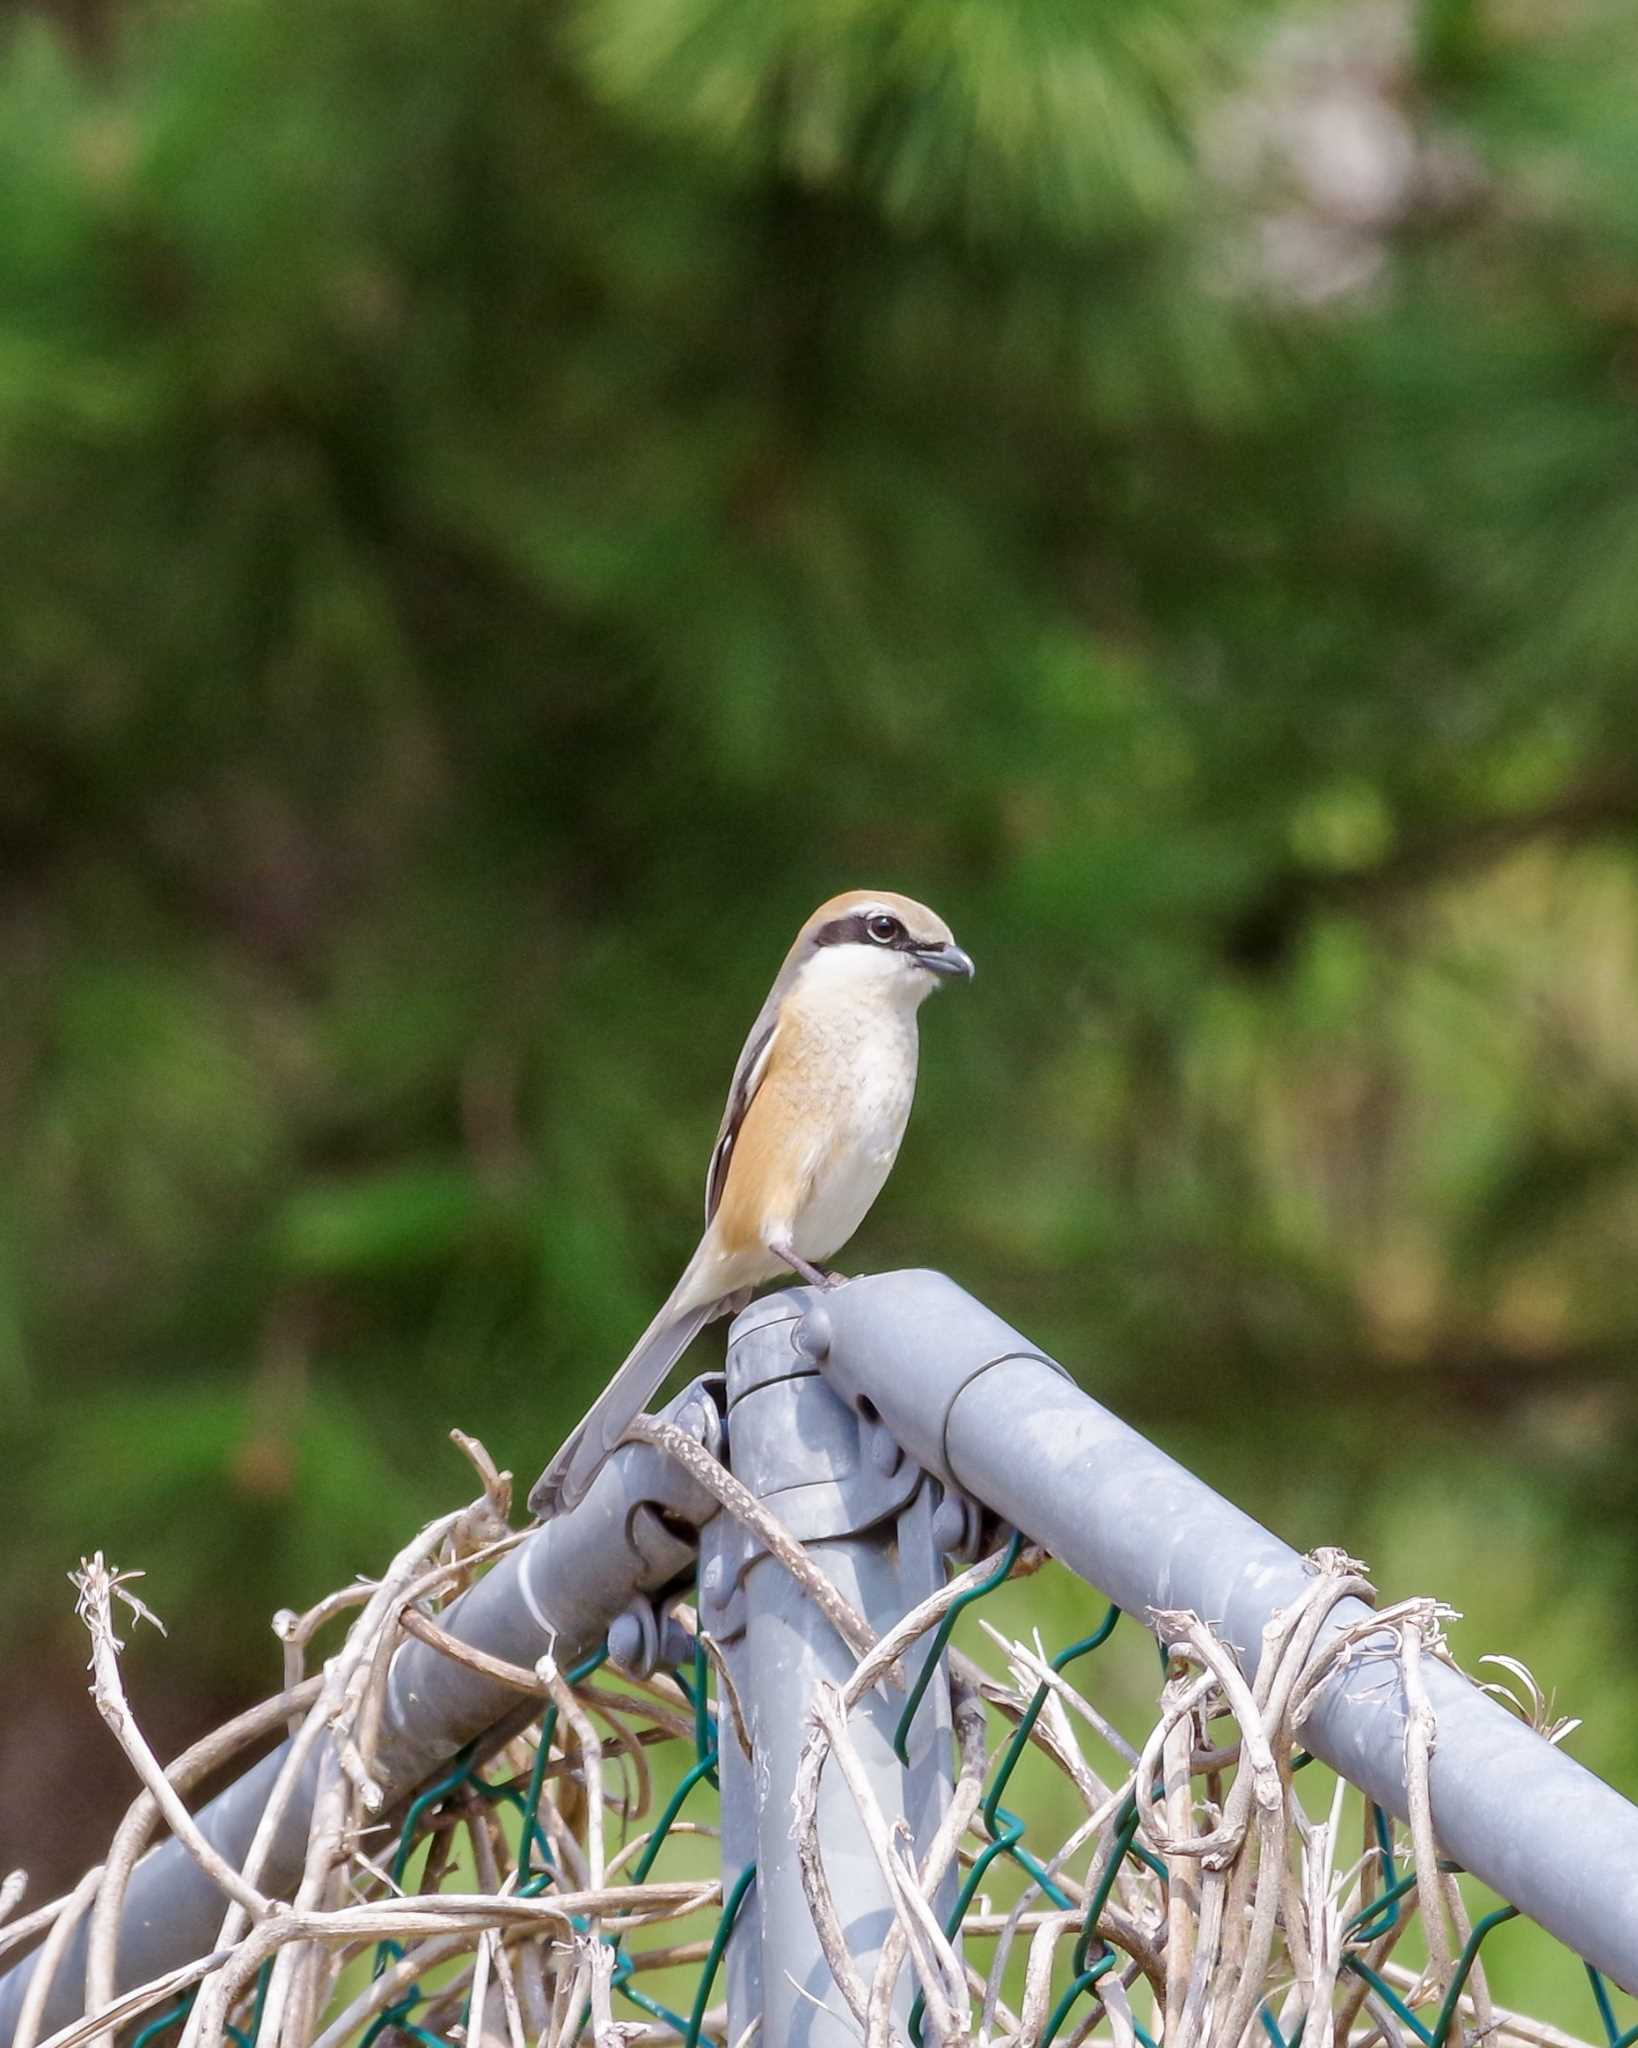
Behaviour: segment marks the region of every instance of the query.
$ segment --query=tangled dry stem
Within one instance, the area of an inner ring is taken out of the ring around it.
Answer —
[[[1316,1552],[1304,1597],[1269,1624],[1251,1682],[1205,1618],[1177,1611],[1146,1617],[1168,1654],[1156,1720],[1135,1748],[1041,1649],[986,1628],[1008,1667],[996,1676],[957,1651],[949,1660],[956,1774],[942,1822],[918,1860],[902,1824],[883,1811],[854,1737],[852,1715],[1000,1560],[982,1560],[876,1639],[801,1547],[692,1440],[651,1424],[649,1438],[675,1454],[800,1577],[858,1661],[846,1684],[818,1689],[792,1794],[794,1849],[813,1923],[853,2033],[868,2048],[906,2048],[906,1974],[925,2011],[922,2040],[966,2048],[1037,2048],[1047,2038],[1137,2048],[1142,2025],[1168,2048],[1250,2048],[1268,2011],[1295,2048],[1400,2048],[1401,2023],[1349,1961],[1358,1957],[1424,2018],[1443,2001],[1468,1930],[1456,1882],[1439,1867],[1427,1791],[1435,1729],[1420,1671],[1425,1657],[1445,1654],[1437,1604],[1408,1600],[1346,1630],[1326,1624],[1340,1600],[1373,1595],[1358,1566],[1338,1552]],[[0,1946],[45,1934],[13,2048],[98,2048],[192,1992],[182,2048],[221,2048],[230,2026],[246,2028],[261,1978],[260,2048],[344,2048],[421,1985],[414,2027],[467,2048],[610,2048],[678,2040],[668,2024],[615,2018],[616,1943],[635,1974],[700,1965],[723,1897],[717,1879],[632,1878],[653,1831],[649,1750],[693,1741],[691,1706],[666,1676],[569,1684],[550,1657],[529,1672],[465,1648],[437,1616],[514,1537],[505,1527],[510,1481],[467,1439],[483,1492],[408,1544],[381,1578],[274,1621],[285,1650],[285,1689],[161,1768],[145,1742],[121,1681],[115,1602],[147,1612],[99,1554],[76,1577],[92,1647],[93,1695],[143,1785],[102,1863],[70,1894],[0,1928]],[[373,1759],[390,1656],[408,1635],[550,1704],[555,1734],[543,1759],[538,1729],[512,1738],[485,1764],[488,1785],[544,1784],[537,1816],[556,1880],[525,1895],[519,1847],[496,1802],[468,1783],[428,1816],[414,1891],[394,1879]],[[1385,1879],[1368,1812],[1360,1853],[1343,1850],[1343,1786],[1323,1821],[1309,1817],[1292,1776],[1305,1714],[1329,1678],[1365,1648],[1398,1659],[1407,1698],[1408,1856],[1416,1880],[1391,1924],[1355,1931]],[[209,1954],[116,1998],[114,1937],[132,1868],[162,1821],[222,1890],[225,1916]],[[1063,1908],[1027,1873],[1002,1903],[980,1889],[953,1939],[935,1902],[988,1845],[984,1796],[1003,1750],[1026,1719],[1032,1748],[1056,1776],[1058,1845],[1043,1861]],[[183,1797],[203,1776],[273,1732],[289,1730],[293,1746],[243,1870],[227,1868],[191,1819]],[[843,1780],[896,1911],[879,1955],[852,1954],[827,1876],[818,1789],[827,1768]],[[259,1890],[262,1861],[307,1756],[322,1760],[304,1868],[290,1903]],[[1478,1966],[1459,2000],[1451,2048],[1563,2048],[1568,2036],[1496,2010]],[[74,1929],[89,1914],[84,2017],[40,2042],[40,2015]],[[1428,1963],[1417,1977],[1391,1960],[1419,1904]],[[751,1739],[709,1642],[728,1742]],[[313,1639],[348,1616],[345,1636],[316,1676],[305,1671]],[[337,1990],[347,1962],[376,1953],[379,1971],[361,1989]],[[1076,1948],[1097,1973],[1065,2013]],[[702,2038],[726,2042],[726,2012],[705,2013]],[[16,1911],[22,1885],[0,1885],[0,1922]],[[1109,1870],[1135,1809],[1135,1848]],[[655,1926],[677,1932],[644,1946],[628,1938]],[[679,1820],[676,1836],[714,1831]]]

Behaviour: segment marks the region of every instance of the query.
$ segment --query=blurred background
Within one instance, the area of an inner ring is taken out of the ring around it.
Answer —
[[[8,1502],[0,1730],[0,1850],[48,1895],[96,1854],[128,1780],[89,1702],[66,1570],[95,1546],[133,1568],[172,1635],[132,1643],[135,1703],[166,1752],[277,1680],[269,1616],[380,1565],[417,1522],[473,1490],[446,1430],[472,1430],[525,1485],[653,1309],[695,1239],[705,1158],[740,1039],[798,922],[835,888],[891,885],[932,902],[979,960],[977,984],[925,1013],[922,1093],[899,1168],[849,1262],[940,1265],[1071,1365],[1100,1396],[1297,1544],[1336,1541],[1370,1562],[1386,1595],[1431,1590],[1465,1611],[1457,1653],[1513,1652],[1586,1724],[1569,1746],[1623,1785],[1638,1785],[1638,1482],[1638,37],[1627,9],[1482,0],[1255,7],[1249,0],[791,0],[213,0],[12,2],[0,25],[0,1390]]]

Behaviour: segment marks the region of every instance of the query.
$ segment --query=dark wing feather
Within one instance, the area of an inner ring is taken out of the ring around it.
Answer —
[[[771,993],[741,1052],[708,1167],[704,1218],[708,1227],[719,1206],[728,1173],[734,1142],[768,1067],[769,1056],[777,1028],[779,1003]]]

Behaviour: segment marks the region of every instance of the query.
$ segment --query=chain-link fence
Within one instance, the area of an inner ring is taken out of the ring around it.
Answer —
[[[276,1622],[286,1652],[283,1690],[161,1772],[124,1697],[116,1628],[141,1619],[136,1589],[97,1557],[79,1575],[98,1704],[145,1783],[105,1860],[67,1897],[0,1926],[0,1942],[40,1944],[0,1985],[0,2022],[13,2048],[69,2048],[118,2036],[138,2048],[370,2048],[388,2034],[434,2048],[633,2042],[1116,2043],[1118,2048],[1563,2043],[1573,2037],[1498,2004],[1485,1965],[1518,1907],[1482,1896],[1446,1853],[1454,1824],[1439,1752],[1474,1742],[1433,1599],[1377,1607],[1361,1567],[1334,1550],[1296,1561],[1254,1638],[1216,1611],[1085,1599],[1087,1632],[1050,1650],[1028,1622],[1047,1554],[957,1485],[911,1462],[881,1424],[882,1396],[837,1395],[870,1362],[813,1359],[847,1339],[841,1305],[787,1297],[748,1311],[729,1350],[727,1464],[716,1384],[695,1387],[620,1453],[583,1505],[543,1532],[508,1532],[509,1486],[474,1445],[481,1496],[425,1531],[382,1576]],[[1509,1668],[1510,1713],[1472,1692],[1490,1759],[1524,1807],[1552,1787],[1585,1885],[1551,1908],[1607,1948],[1609,1891],[1623,1904],[1620,1827],[1638,1835],[1638,1815],[1558,1752],[1526,1673]],[[1399,1814],[1317,1758],[1315,1732],[1363,1685],[1366,1721],[1389,1715],[1403,1778]],[[1606,1975],[1585,1963],[1585,2040],[1632,2048],[1638,2027]],[[192,1785],[277,1732],[280,1747],[196,1816],[184,1804]],[[933,1345],[965,1389],[976,1381],[936,1316]],[[976,1333],[991,1365],[1040,1360]],[[1577,1807],[1581,1779],[1612,1804]],[[951,1417],[928,1409],[951,1456]],[[1550,1885],[1556,1847],[1535,1843]]]

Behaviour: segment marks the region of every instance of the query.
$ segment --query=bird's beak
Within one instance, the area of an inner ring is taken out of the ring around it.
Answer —
[[[971,956],[952,942],[947,944],[932,945],[915,948],[913,955],[918,964],[937,975],[972,979],[975,970]]]

